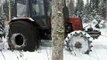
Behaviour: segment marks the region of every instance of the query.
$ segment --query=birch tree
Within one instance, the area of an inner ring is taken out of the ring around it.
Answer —
[[[63,0],[52,0],[52,18],[51,22],[52,28],[52,36],[51,34],[52,38],[52,60],[63,60],[63,51],[64,37],[64,25],[63,12],[62,14],[63,10],[62,11],[63,7]]]

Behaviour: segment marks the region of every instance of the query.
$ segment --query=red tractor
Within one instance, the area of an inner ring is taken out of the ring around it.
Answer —
[[[34,51],[34,50],[39,48],[41,40],[41,39],[48,40],[46,39],[51,39],[51,23],[50,25],[51,7],[50,0],[15,0],[15,9],[14,9],[16,13],[15,15],[15,19],[14,17],[9,24],[10,27],[8,37],[10,38],[8,39],[10,48],[11,49],[23,50],[28,51]],[[89,37],[93,37],[95,38],[99,36],[100,34],[100,32],[96,31],[96,34],[94,30],[90,29],[89,28],[89,32],[88,30],[87,33],[82,30],[84,30],[82,25],[82,21],[81,18],[75,18],[77,17],[71,18],[69,18],[67,11],[68,13],[67,8],[65,5],[64,9],[65,25],[65,35],[66,33],[65,38],[66,38],[65,41],[67,48],[71,51],[80,51],[82,53],[89,53],[89,52],[91,49],[91,43],[90,39],[92,39]],[[90,33],[91,35],[91,36],[89,35]]]

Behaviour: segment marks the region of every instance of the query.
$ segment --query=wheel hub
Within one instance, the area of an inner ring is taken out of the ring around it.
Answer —
[[[22,34],[18,33],[14,33],[16,34],[13,34],[11,38],[12,44],[13,44],[15,48],[24,46],[25,44],[25,38]]]
[[[15,43],[20,46],[23,45],[24,41],[24,39],[22,35],[17,35],[15,38]]]
[[[76,42],[75,45],[75,46],[77,49],[82,48],[82,44],[80,42]]]

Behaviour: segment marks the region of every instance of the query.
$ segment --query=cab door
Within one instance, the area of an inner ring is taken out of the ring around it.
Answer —
[[[31,0],[32,4],[31,13],[31,17],[44,29],[48,29],[49,28],[48,15],[47,9],[48,9],[47,5],[45,4],[47,4],[47,0]]]

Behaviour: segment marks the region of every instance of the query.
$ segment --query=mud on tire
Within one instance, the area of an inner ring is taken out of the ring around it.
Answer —
[[[38,32],[36,28],[32,25],[29,23],[25,21],[14,21],[16,22],[11,22],[10,25],[9,34],[8,35],[9,39],[9,43],[10,49],[14,49],[28,51],[34,51],[36,47],[36,49],[37,49],[39,45],[38,36],[37,32]]]
[[[70,53],[76,53],[79,54],[77,53],[89,54],[89,53],[91,50],[92,45],[91,45],[93,38],[89,37],[91,36],[85,32],[81,31],[76,31],[69,33],[65,40],[65,43],[68,50],[72,52]]]

